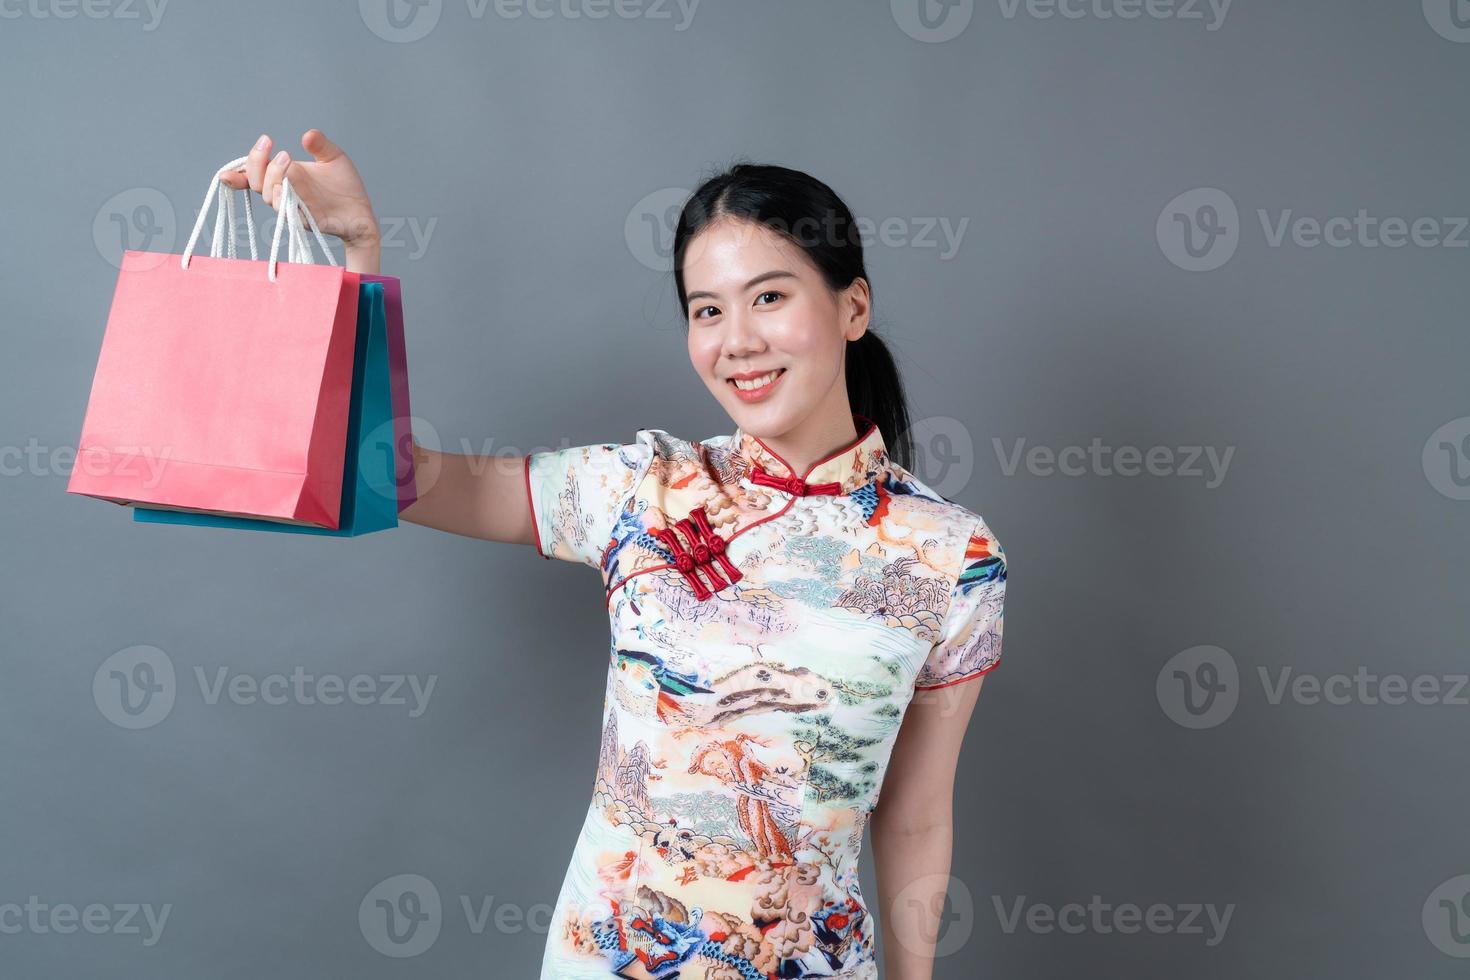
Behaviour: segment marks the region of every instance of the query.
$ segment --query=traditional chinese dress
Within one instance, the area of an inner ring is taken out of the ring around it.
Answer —
[[[859,439],[798,475],[759,439],[740,430],[692,443],[658,429],[639,429],[633,442],[574,447],[527,457],[526,483],[541,555],[589,564],[602,574],[611,629],[601,746],[592,799],[555,907],[542,965],[542,980],[630,978],[725,980],[812,977],[877,978],[873,921],[858,885],[864,824],[873,810],[896,735],[913,692],[978,678],[1000,662],[1006,568],[1002,548],[980,516],[942,497],[890,460],[878,427],[858,416]]]

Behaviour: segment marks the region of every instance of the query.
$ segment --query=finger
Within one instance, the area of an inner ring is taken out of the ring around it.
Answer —
[[[328,162],[337,158],[344,152],[319,129],[310,129],[302,136],[302,146],[318,162]]]
[[[262,196],[271,207],[279,209],[280,183],[287,174],[291,160],[287,151],[282,150],[273,157],[265,170],[262,181]]]
[[[248,179],[250,189],[263,194],[263,178],[272,145],[272,141],[268,135],[262,134],[247,156],[245,174]]]
[[[227,187],[238,190],[246,186],[246,182],[247,178],[245,173],[240,171],[230,171],[220,173],[221,183]]]

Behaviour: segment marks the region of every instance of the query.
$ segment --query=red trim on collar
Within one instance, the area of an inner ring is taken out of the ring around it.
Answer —
[[[854,419],[863,421],[867,426],[858,437],[834,452],[812,464],[802,475],[803,480],[818,467],[854,449],[870,436],[877,427],[873,420],[854,412]],[[648,573],[677,567],[676,563],[668,562],[640,569],[606,586],[604,607],[608,609],[613,593],[632,579]],[[748,524],[731,533],[725,540],[727,546],[741,535],[786,513],[800,498],[792,495],[780,509]],[[758,437],[750,436],[767,452],[784,465],[789,473],[792,469],[788,462],[773,452]],[[732,447],[738,452],[741,447],[737,444]],[[740,435],[747,435],[743,430],[739,430]],[[844,476],[843,484],[847,483]]]
[[[803,480],[817,468],[854,449],[867,439],[877,427],[875,423],[866,417],[853,413],[854,420],[866,423],[867,427],[861,431],[859,435],[841,448],[814,462],[802,473],[798,475]],[[784,466],[788,475],[797,475],[789,462],[773,450],[757,436],[749,435],[761,448]],[[741,435],[747,435],[742,428]],[[733,447],[738,451],[740,446]]]

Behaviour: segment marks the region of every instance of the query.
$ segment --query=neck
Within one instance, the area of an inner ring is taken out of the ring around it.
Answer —
[[[816,463],[857,440],[860,434],[849,410],[843,408],[839,414],[827,413],[811,415],[796,427],[778,437],[761,439],[769,449],[786,461],[796,475],[804,474]]]

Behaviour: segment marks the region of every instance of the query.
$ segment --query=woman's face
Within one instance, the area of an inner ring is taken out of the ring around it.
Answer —
[[[813,415],[835,415],[847,411],[844,365],[847,342],[861,336],[868,322],[867,283],[861,278],[835,296],[800,247],[760,223],[727,217],[712,222],[691,241],[685,252],[683,269],[687,295],[688,345],[692,366],[717,400],[741,429],[764,438],[785,434]]]

